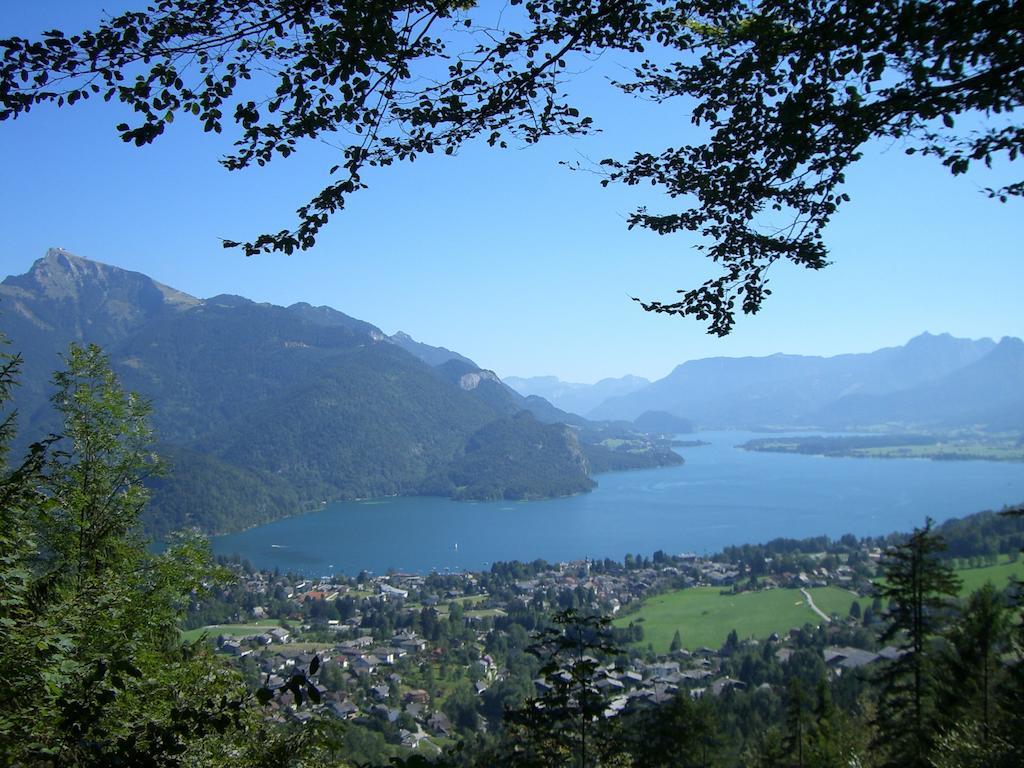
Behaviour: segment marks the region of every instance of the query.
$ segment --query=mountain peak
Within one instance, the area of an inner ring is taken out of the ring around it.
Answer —
[[[42,264],[48,264],[68,268],[74,266],[80,267],[87,264],[99,264],[99,262],[94,262],[76,255],[65,249],[57,247],[51,247],[46,251],[45,255],[34,263],[33,269]]]
[[[89,341],[107,345],[115,342],[154,316],[165,311],[186,310],[200,303],[198,299],[159,283],[142,274],[83,258],[61,248],[50,248],[25,274],[7,277],[0,285],[0,293],[6,320],[11,323],[22,323],[41,331],[59,331],[58,335],[67,340]]]
[[[1024,356],[1024,340],[1017,337],[1008,336],[1004,336],[993,348],[989,355],[997,355],[1002,358],[1007,358],[1016,359]]]
[[[145,292],[151,292],[155,289],[163,303],[184,309],[200,303],[195,297],[159,283],[140,273],[113,266],[79,256],[63,248],[54,247],[49,249],[43,257],[35,261],[26,274],[6,278],[2,284],[31,292],[49,299],[78,301],[85,290],[92,290],[96,285],[113,294]]]
[[[210,305],[231,308],[253,305],[257,303],[247,298],[234,294],[219,294],[207,299],[206,303]]]
[[[954,339],[950,333],[946,332],[938,334],[934,334],[928,331],[925,331],[920,334],[908,340],[905,346],[910,347],[912,346],[933,343],[941,341],[949,341]]]
[[[945,345],[952,346],[956,345],[963,346],[979,345],[985,347],[994,346],[995,342],[986,337],[977,339],[963,338],[955,336],[948,332],[935,334],[928,331],[925,331],[920,334],[908,340],[904,348],[926,347],[930,347],[938,345]]]
[[[43,257],[35,261],[28,272],[19,278],[8,278],[10,282],[32,282],[48,296],[54,298],[65,298],[77,293],[79,288],[90,279],[108,280],[112,273],[121,271],[108,265],[83,258],[61,248],[50,248]]]

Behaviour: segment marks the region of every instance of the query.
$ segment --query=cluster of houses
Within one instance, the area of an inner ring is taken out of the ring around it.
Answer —
[[[401,675],[393,670],[397,662],[406,656],[424,653],[428,643],[411,630],[395,634],[387,645],[378,645],[367,635],[342,641],[332,647],[309,648],[307,643],[288,643],[292,636],[285,631],[272,630],[264,635],[217,638],[218,647],[225,652],[255,659],[264,684],[273,690],[283,689],[293,674],[306,672],[316,657],[318,664],[317,684],[331,673],[341,673],[348,684],[339,689],[323,688],[320,704],[315,708],[294,706],[292,695],[285,693],[271,703],[272,718],[289,718],[302,722],[313,716],[313,708],[344,721],[354,721],[377,716],[393,723],[399,722],[403,714],[410,716],[403,722],[415,724],[416,730],[405,728],[399,730],[401,741],[406,747],[436,749],[429,737],[449,737],[454,729],[444,712],[432,710],[430,693],[421,689],[403,687]],[[354,690],[365,691],[367,695],[351,696]],[[394,702],[396,690],[401,691],[400,702]],[[274,639],[264,644],[265,637],[272,635]]]
[[[663,658],[648,663],[636,661],[621,668],[611,664],[594,667],[593,686],[604,695],[606,702],[604,713],[605,717],[614,717],[624,711],[663,704],[683,690],[695,699],[705,695],[718,696],[732,688],[746,688],[745,684],[722,674],[717,652],[705,648],[684,662]],[[552,690],[551,679],[539,679],[534,681],[539,695]],[[594,659],[585,656],[581,661],[595,663]],[[690,653],[682,652],[687,657],[691,657]]]
[[[685,555],[675,558],[674,564],[607,572],[593,570],[589,561],[576,561],[557,564],[529,579],[513,582],[517,601],[527,605],[538,595],[581,590],[593,596],[592,607],[614,615],[625,605],[660,589],[711,585],[729,586],[741,575],[734,566],[705,559],[695,555]]]
[[[566,591],[585,596],[593,609],[614,615],[625,605],[662,589],[704,585],[736,589],[749,578],[737,565],[686,554],[649,567],[602,569],[583,561],[558,564],[509,582],[489,595],[481,588],[481,576],[470,573],[446,576],[442,594],[418,573],[365,577],[358,584],[339,577],[309,580],[257,573],[247,576],[244,585],[250,596],[275,594],[286,597],[293,609],[288,626],[268,627],[246,637],[219,636],[219,650],[238,657],[252,656],[271,688],[281,688],[293,673],[307,668],[315,655],[321,666],[320,679],[344,680],[342,686],[325,687],[319,709],[344,721],[377,718],[395,724],[403,744],[411,748],[436,749],[432,740],[452,735],[452,725],[427,690],[404,685],[396,667],[404,658],[431,663],[440,651],[411,629],[383,638],[363,625],[363,611],[357,607],[348,618],[327,620],[328,629],[337,633],[334,643],[301,643],[310,626],[302,608],[311,601],[332,601],[351,593],[364,610],[376,603],[393,603],[397,611],[419,611],[428,606],[444,607],[447,601],[472,596],[474,610],[465,611],[464,622],[476,632],[473,685],[478,696],[506,674],[483,649],[490,626],[480,615],[501,616],[523,604],[547,610]],[[692,653],[682,650],[651,660],[635,660],[625,668],[597,667],[595,685],[606,694],[608,717],[633,707],[660,704],[684,690],[691,696],[717,696],[746,685],[723,672],[723,653],[705,648]],[[858,575],[842,564],[832,570],[817,568],[762,579],[759,587],[850,584]],[[833,645],[825,650],[825,664],[837,675],[894,655],[893,648],[875,652]],[[309,718],[309,708],[292,707],[286,695],[276,707],[275,717]],[[266,606],[249,608],[252,619],[272,619]],[[783,641],[775,656],[783,664],[792,650]],[[537,693],[544,693],[549,682],[536,679]]]
[[[829,646],[824,649],[824,660],[827,666],[835,675],[840,676],[846,671],[853,670],[870,665],[883,660],[895,660],[903,654],[900,650],[892,646],[887,646],[876,652],[845,646]]]
[[[669,564],[611,572],[592,572],[588,561],[578,561],[559,564],[526,580],[515,581],[514,586],[520,602],[528,603],[535,595],[583,588],[594,595],[592,607],[613,615],[630,602],[666,588],[684,588],[700,586],[712,586],[724,589],[742,590],[751,588],[749,574],[736,564],[708,559],[694,554],[674,556]],[[855,590],[868,584],[874,568],[858,571],[846,564],[839,564],[830,569],[823,566],[760,576],[756,581],[756,589],[819,587],[833,585]],[[870,553],[871,561],[879,559],[880,551],[874,550]]]

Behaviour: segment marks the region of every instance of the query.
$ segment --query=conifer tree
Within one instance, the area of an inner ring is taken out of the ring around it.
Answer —
[[[999,736],[1004,765],[1024,765],[1024,664],[1019,660],[1024,659],[1024,582],[1013,577],[1008,594],[1007,616],[1010,626],[1008,633],[1008,657],[1014,661],[1007,665],[995,691],[995,698],[1002,717]],[[1002,514],[1008,517],[1024,517],[1024,504],[1006,509]]]
[[[787,689],[786,712],[786,735],[784,743],[785,748],[791,759],[792,764],[800,768],[804,768],[805,762],[804,755],[807,738],[807,715],[805,711],[805,698],[799,678],[794,676],[790,679]]]
[[[718,728],[711,701],[706,698],[694,700],[688,691],[679,691],[671,700],[659,705],[627,713],[620,733],[624,748],[632,759],[632,765],[648,768],[707,768],[715,763],[719,745]]]
[[[670,652],[677,652],[682,648],[682,644],[681,635],[678,628],[674,633],[670,646]]]
[[[895,642],[899,656],[886,664],[881,676],[877,723],[878,729],[877,745],[885,749],[886,765],[914,768],[926,765],[934,730],[935,681],[936,653],[931,642],[942,632],[950,610],[949,599],[958,593],[959,581],[950,567],[936,557],[945,547],[940,535],[934,534],[930,518],[923,528],[916,528],[904,543],[889,549],[883,563],[884,578],[877,587],[878,596],[888,602],[886,614],[888,625],[882,636],[883,642]]]
[[[970,595],[957,621],[948,633],[948,648],[943,660],[943,704],[941,708],[943,717],[949,723],[969,719],[978,721],[981,740],[987,741],[995,717],[994,692],[1003,672],[999,654],[1007,650],[1010,627],[1009,616],[1004,598],[989,581]]]

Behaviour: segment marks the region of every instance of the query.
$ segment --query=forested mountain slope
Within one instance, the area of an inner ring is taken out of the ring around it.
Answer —
[[[535,497],[573,493],[591,488],[590,467],[576,433],[561,424],[586,423],[538,398],[524,398],[459,354],[416,342],[406,335],[390,338],[373,325],[328,308],[303,304],[281,307],[227,295],[201,300],[161,285],[144,276],[52,250],[25,275],[8,278],[0,285],[0,327],[24,357],[23,386],[18,394],[24,441],[40,438],[55,427],[48,402],[50,377],[70,341],[102,344],[126,387],[153,401],[153,423],[172,472],[158,481],[146,522],[153,533],[189,525],[216,532],[251,525],[320,505],[326,500],[430,492],[456,495],[460,498]],[[663,449],[641,452],[639,461],[647,466],[680,461],[673,452]],[[622,455],[621,468],[637,463],[637,457]],[[600,441],[600,431],[587,430],[591,440]]]

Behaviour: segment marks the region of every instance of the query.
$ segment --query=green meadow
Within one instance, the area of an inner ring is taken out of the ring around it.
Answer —
[[[667,653],[675,631],[679,630],[683,647],[693,650],[702,646],[718,648],[725,640],[729,632],[735,629],[740,638],[765,638],[774,632],[783,633],[794,627],[820,623],[820,617],[811,609],[798,589],[777,589],[737,594],[722,594],[718,587],[696,587],[655,596],[645,601],[639,611],[614,620],[614,626],[625,627],[632,622],[644,627],[642,645],[652,644],[656,653]],[[844,615],[848,612],[853,595],[847,591],[832,587],[815,589],[811,597],[828,614],[834,605],[846,604],[839,612]]]
[[[1015,562],[1005,561],[1005,557],[1003,562],[995,565],[977,568],[957,570],[956,572],[962,581],[961,595],[969,594],[990,581],[998,588],[1005,588],[1010,578],[1015,577],[1019,579],[1024,579],[1024,559],[1019,559]]]
[[[281,627],[280,622],[272,619],[242,624],[234,624],[212,625],[189,630],[182,632],[182,639],[187,642],[193,641],[205,634],[212,638],[222,635],[236,637],[242,637],[265,633],[271,629]]]
[[[851,591],[836,587],[817,587],[808,589],[809,594],[817,607],[830,616],[834,614],[842,618],[848,616],[852,603],[856,600],[860,605],[862,611],[870,605],[872,600],[868,598],[860,597]]]
[[[807,623],[818,624],[822,619],[810,609],[799,589],[777,589],[737,594],[722,594],[718,587],[696,587],[655,596],[644,601],[639,609],[613,621],[614,626],[626,628],[631,622],[643,627],[642,647],[652,644],[656,653],[668,652],[675,631],[679,631],[683,647],[693,649],[705,646],[716,649],[723,644],[729,632],[735,629],[741,639],[752,638],[763,639],[775,632],[781,634]],[[961,596],[969,594],[989,581],[1003,589],[1012,575],[1024,579],[1024,559],[980,568],[958,570],[957,574],[962,580]],[[836,587],[819,587],[808,590],[816,606],[826,614],[846,617],[854,600],[859,602],[862,610],[870,605],[871,598],[859,598],[850,591]]]

